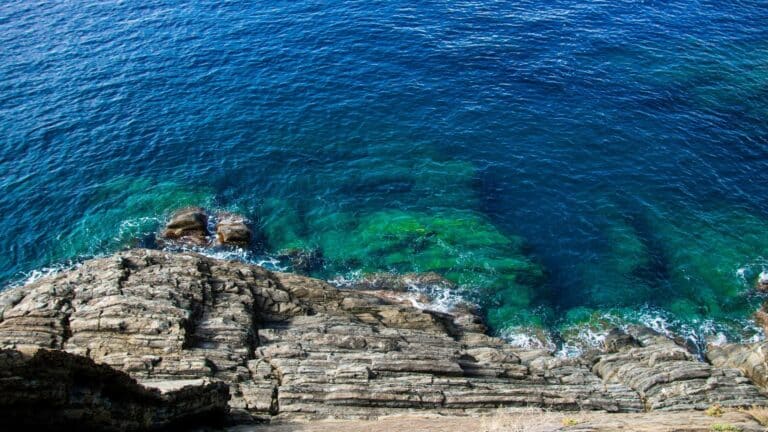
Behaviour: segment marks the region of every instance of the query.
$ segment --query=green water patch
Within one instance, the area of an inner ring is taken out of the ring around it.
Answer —
[[[541,323],[540,315],[532,311],[532,305],[546,296],[543,267],[531,259],[521,238],[504,234],[479,213],[467,210],[448,210],[432,213],[414,211],[388,210],[361,213],[349,212],[328,212],[323,206],[301,213],[294,207],[279,206],[278,212],[274,201],[268,201],[275,215],[263,215],[262,220],[270,247],[275,251],[293,248],[314,248],[321,250],[325,261],[324,276],[355,271],[370,273],[385,271],[398,273],[434,271],[458,284],[465,298],[481,305],[485,311],[489,325],[497,329],[515,323]],[[303,227],[300,231],[286,226]]]
[[[670,313],[682,322],[705,319],[728,320],[748,318],[759,305],[761,298],[753,289],[759,273],[768,266],[768,221],[746,210],[725,205],[698,211],[683,209],[670,205],[661,210],[623,213],[613,205],[600,216],[604,219],[600,225],[601,246],[599,255],[582,266],[581,274],[584,296],[577,304],[607,309],[647,305]]]
[[[582,284],[584,288],[581,302],[591,305],[609,307],[638,304],[642,304],[653,298],[663,284],[660,280],[658,258],[655,253],[653,246],[630,217],[612,209],[600,225],[602,237],[596,258],[582,264]]]
[[[663,301],[671,312],[683,316],[695,314],[712,318],[721,318],[737,316],[748,316],[754,310],[759,299],[753,296],[753,287],[760,271],[768,267],[768,221],[746,210],[724,204],[722,207],[708,208],[697,212],[671,209],[664,214],[651,214],[649,220],[653,231],[659,239],[668,268],[671,290]]]
[[[207,189],[187,186],[172,182],[158,182],[145,178],[120,177],[93,189],[88,200],[92,204],[82,218],[71,225],[71,229],[64,232],[58,237],[54,261],[76,257],[95,255],[134,245],[144,237],[156,232],[163,218],[176,209],[187,206],[210,206],[213,201],[213,194]]]

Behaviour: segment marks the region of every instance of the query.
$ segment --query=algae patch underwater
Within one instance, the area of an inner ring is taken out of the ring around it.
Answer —
[[[486,312],[488,323],[494,328],[501,328],[514,323],[540,322],[532,311],[534,303],[545,296],[544,273],[543,267],[531,259],[521,238],[504,235],[484,217],[472,211],[445,211],[433,214],[395,210],[388,210],[359,215],[348,213],[325,214],[315,211],[306,215],[310,234],[303,239],[294,231],[267,229],[269,242],[275,250],[304,246],[321,249],[326,263],[326,272],[341,273],[350,270],[359,270],[365,273],[388,271],[400,273],[434,271],[457,283],[464,297],[481,305]],[[296,221],[297,217],[293,215],[281,219]]]

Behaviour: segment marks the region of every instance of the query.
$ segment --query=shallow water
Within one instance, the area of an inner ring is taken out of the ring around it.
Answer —
[[[330,279],[373,271],[439,271],[461,285],[454,295],[480,303],[494,329],[512,335],[517,327],[546,325],[566,333],[604,325],[604,320],[666,321],[700,335],[724,332],[733,339],[755,335],[746,319],[761,299],[750,291],[758,274],[768,266],[768,3],[757,1],[588,2],[568,1],[478,2],[235,2],[166,1],[92,3],[4,1],[0,6],[0,224],[0,283],[16,282],[35,269],[105,253],[145,240],[174,207],[191,204],[242,212],[259,224],[260,240],[244,257],[259,262],[288,247],[321,248],[327,264],[315,274]]]

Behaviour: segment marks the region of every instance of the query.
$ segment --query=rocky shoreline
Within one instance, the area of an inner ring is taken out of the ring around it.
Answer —
[[[385,280],[377,280],[368,291],[341,290],[319,280],[288,273],[271,272],[257,266],[205,257],[200,254],[137,249],[84,262],[82,266],[0,293],[0,346],[6,367],[0,380],[0,408],[11,421],[30,424],[69,424],[100,429],[125,430],[167,426],[191,418],[226,418],[226,423],[290,421],[327,418],[365,418],[416,412],[462,415],[490,412],[501,407],[534,407],[560,411],[592,411],[625,412],[702,410],[713,407],[767,406],[768,343],[711,347],[706,363],[673,340],[643,327],[611,332],[603,349],[574,358],[558,358],[543,350],[515,348],[489,335],[472,309],[458,309],[452,314],[421,310],[392,297]],[[127,422],[121,412],[104,411],[104,405],[142,413],[143,424]],[[89,371],[84,375],[111,377],[88,381],[70,365]],[[47,381],[61,383],[55,392],[47,392]],[[27,415],[47,406],[46,416]],[[120,386],[103,386],[112,379]]]

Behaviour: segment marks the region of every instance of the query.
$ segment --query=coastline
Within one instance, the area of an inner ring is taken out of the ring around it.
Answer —
[[[734,345],[703,363],[684,346],[649,329],[614,330],[601,351],[592,351],[576,358],[557,358],[545,351],[514,348],[498,338],[487,336],[481,321],[470,309],[449,314],[422,310],[394,299],[388,291],[341,291],[319,280],[289,273],[274,273],[252,265],[212,259],[196,254],[136,249],[85,262],[82,266],[0,294],[0,341],[6,350],[33,346],[64,350],[125,372],[144,385],[204,378],[228,384],[230,421],[292,421],[328,418],[368,418],[422,411],[446,415],[492,413],[500,407],[537,407],[553,411],[651,412],[705,410],[715,405],[731,409],[768,405],[763,384],[765,357],[756,357],[766,342],[754,346]],[[732,347],[753,349],[748,355]]]

